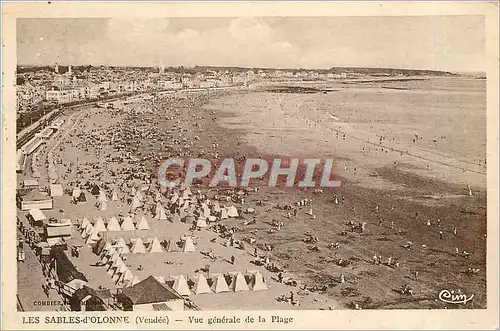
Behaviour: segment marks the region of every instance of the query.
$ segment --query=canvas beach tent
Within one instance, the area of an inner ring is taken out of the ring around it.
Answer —
[[[230,218],[228,217],[228,213],[226,208],[222,208],[221,210],[221,214],[220,216],[221,220]]]
[[[128,286],[127,287],[135,285],[139,283],[140,281],[139,277],[136,275],[134,275],[132,280],[130,281]]]
[[[198,218],[197,223],[197,227],[202,228],[207,228],[207,226],[208,226],[205,218],[200,218],[202,217]]]
[[[107,209],[107,205],[106,201],[103,201],[99,202],[99,210],[102,211],[106,211]]]
[[[211,288],[214,293],[216,293],[229,292],[229,288],[225,279],[223,275],[219,273],[219,274],[216,275],[212,277],[212,284]]]
[[[219,202],[216,201],[215,203],[214,201],[213,208],[214,213],[220,213],[222,209],[221,208]]]
[[[139,236],[135,241],[132,247],[131,252],[132,253],[137,254],[144,253],[146,252],[145,247],[141,238]]]
[[[154,218],[154,219],[163,220],[167,220],[167,216],[163,207],[163,206],[160,205],[159,207],[160,207]]]
[[[129,254],[130,252],[129,246],[125,245],[121,247],[117,247],[117,251],[121,254]]]
[[[128,247],[123,237],[119,237],[117,240],[115,245],[113,246],[116,248],[121,248]]]
[[[131,210],[135,210],[141,207],[142,205],[140,200],[136,195],[132,200],[131,206]]]
[[[258,272],[252,273],[250,282],[249,287],[252,291],[255,291],[268,290],[268,287],[264,280],[264,278],[260,271],[256,271]]]
[[[195,284],[193,288],[193,290],[194,294],[198,295],[199,294],[212,293],[212,291],[211,291],[206,278],[205,278],[203,274],[199,274],[197,278],[196,278],[194,282]]]
[[[80,228],[83,229],[85,229],[90,223],[89,219],[86,217],[84,217],[81,224]]]
[[[170,200],[170,203],[173,204],[177,203],[178,199],[179,201],[179,197],[177,193],[177,192],[173,194]]]
[[[248,291],[249,289],[248,285],[245,278],[241,272],[237,272],[237,273],[232,275],[232,280],[230,286],[229,286],[231,290],[235,292],[242,291]]]
[[[108,220],[107,229],[109,231],[120,231],[122,230],[119,224],[119,223],[118,219],[114,216],[113,216]]]
[[[118,194],[116,190],[115,189],[112,193],[111,200],[114,201],[119,201],[119,199]]]
[[[146,220],[145,216],[142,216],[138,224],[137,225],[137,230],[149,230],[150,228],[147,219]]]
[[[134,277],[131,271],[127,268],[122,274],[120,278],[119,278],[117,283],[124,284],[128,284]]]
[[[72,198],[77,199],[79,198],[81,191],[81,189],[79,188],[74,188],[72,192]]]
[[[50,196],[53,197],[59,197],[63,196],[63,189],[61,184],[54,184],[50,185]]]
[[[154,214],[157,215],[162,207],[161,203],[159,202],[161,201],[157,201],[156,203],[155,210]]]
[[[148,250],[149,250],[150,253],[154,253],[163,252],[163,250],[161,246],[160,242],[156,236],[152,241]]]
[[[103,220],[102,217],[98,217],[95,221],[94,227],[95,231],[100,232],[106,232],[107,230]]]
[[[123,231],[134,231],[135,229],[135,227],[132,219],[130,216],[126,216],[123,221],[121,225],[121,227]]]
[[[90,222],[89,223],[85,229],[82,234],[82,237],[85,239],[92,233],[94,228]]]
[[[195,246],[191,237],[186,237],[183,242],[183,252],[194,252],[195,250]]]
[[[86,244],[92,244],[96,242],[100,239],[99,235],[99,231],[96,231],[96,230],[94,227],[86,240]]]
[[[85,193],[82,190],[79,195],[77,200],[78,202],[82,202],[82,203],[87,201]]]
[[[183,296],[189,296],[191,293],[185,277],[182,275],[178,276],[171,277],[175,279],[174,286],[173,284],[173,289]]]
[[[202,205],[203,213],[203,217],[206,218],[210,217],[211,215],[210,210],[207,204],[203,203]]]
[[[235,206],[229,206],[231,207],[227,207],[227,216],[230,217],[238,217],[239,215],[237,210]]]
[[[108,201],[106,196],[106,192],[105,191],[101,189],[99,193],[98,201],[101,202],[106,202]]]
[[[137,191],[134,197],[135,199],[136,197],[139,201],[143,201],[144,198],[140,191]]]

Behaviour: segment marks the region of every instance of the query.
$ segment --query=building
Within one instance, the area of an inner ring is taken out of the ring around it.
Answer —
[[[55,101],[59,103],[66,103],[74,101],[79,100],[79,96],[81,95],[79,89],[65,88],[58,87],[53,87],[53,89],[48,91],[46,91],[46,100],[49,101]]]
[[[95,290],[83,284],[83,287],[75,291],[73,295],[69,301],[71,309],[71,311],[106,311],[113,301],[112,296],[109,289],[101,289]]]
[[[126,311],[167,311],[171,310],[176,311],[184,311],[184,298],[178,293],[170,287],[159,282],[152,276],[149,277],[138,283],[132,286],[120,289],[116,297],[118,301]]]
[[[157,82],[158,88],[163,89],[182,89],[183,85],[180,81],[172,80],[160,80]]]
[[[67,219],[63,219],[59,220],[55,219],[49,219],[44,225],[44,234],[45,240],[50,246],[54,246],[60,242],[71,238],[72,232],[72,227],[71,220]]]
[[[25,211],[35,209],[53,209],[53,199],[41,192],[35,189],[36,190],[30,190],[26,192],[26,190],[22,191],[19,191],[18,198],[18,203],[21,209],[21,210]]]
[[[64,247],[58,246],[60,247],[53,247],[50,251],[50,262],[46,265],[44,267],[49,275],[56,279],[56,284],[59,289],[59,292],[64,300],[71,300],[75,292],[80,289],[88,283],[88,280],[85,275],[76,268],[66,254]]]

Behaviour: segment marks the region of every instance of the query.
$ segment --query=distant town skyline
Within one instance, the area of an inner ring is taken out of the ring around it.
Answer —
[[[213,18],[117,19],[18,19],[17,27],[18,65],[64,65],[159,66],[162,62],[165,67],[217,66],[280,69],[327,69],[333,67],[366,67],[433,70],[460,72],[485,70],[485,43],[484,18],[480,16],[409,16],[405,17],[313,17]]]

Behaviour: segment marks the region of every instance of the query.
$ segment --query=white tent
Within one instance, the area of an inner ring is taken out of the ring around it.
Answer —
[[[155,209],[155,215],[159,213],[159,212],[162,207],[161,203],[159,202],[161,201],[157,201]]]
[[[140,253],[144,253],[146,252],[145,247],[143,243],[141,238],[140,237],[136,239],[132,247],[131,252],[136,254]]]
[[[166,220],[167,218],[167,216],[163,207],[163,206],[160,205],[160,207],[157,213],[154,218],[155,219],[162,220]]]
[[[103,201],[99,202],[99,210],[102,211],[106,211],[107,209],[107,205],[106,201]]]
[[[80,188],[74,188],[72,192],[72,197],[74,198],[78,198],[80,196],[81,190]]]
[[[51,184],[50,187],[50,196],[53,197],[59,197],[63,196],[63,188],[61,184]]]
[[[187,237],[184,239],[183,246],[183,252],[194,252],[195,250],[195,246],[191,237]]]
[[[193,288],[193,292],[196,294],[212,293],[209,286],[207,281],[203,274],[199,274],[195,281],[195,284]]]
[[[248,291],[249,289],[248,285],[245,278],[242,274],[241,272],[238,272],[234,275],[233,276],[232,281],[230,285],[230,289],[235,292],[242,291]]]
[[[174,193],[171,198],[170,200],[171,204],[175,204],[179,199],[179,197],[177,193]]]
[[[96,230],[94,227],[92,231],[86,240],[86,244],[92,244],[99,240],[99,231],[96,231]]]
[[[128,246],[126,244],[125,246],[117,248],[117,251],[121,254],[129,254],[130,252],[130,250]]]
[[[159,241],[157,237],[155,237],[152,241],[149,247],[148,251],[151,253],[163,252],[163,250]]]
[[[207,204],[203,203],[202,205],[203,213],[204,218],[208,218],[211,215],[209,207],[208,208]]]
[[[101,254],[99,255],[104,256],[105,256],[108,250],[111,249],[112,245],[113,244],[109,241],[107,241],[102,249]]]
[[[221,212],[222,209],[221,208],[219,204],[220,203],[216,201],[215,203],[214,201],[213,209],[215,213],[217,213]]]
[[[221,211],[221,219],[228,219],[228,213],[226,208],[222,208]]]
[[[114,190],[112,193],[112,195],[111,200],[114,201],[118,201],[119,199],[117,191]]]
[[[206,228],[207,226],[206,220],[207,219],[199,217],[201,218],[198,218],[197,223],[197,227],[202,228]]]
[[[117,240],[115,245],[114,246],[114,247],[119,248],[127,247],[127,245],[123,237],[119,237]]]
[[[135,227],[132,219],[130,216],[126,216],[124,219],[122,224],[121,225],[122,230],[125,231],[134,231],[135,229]]]
[[[222,274],[218,274],[212,277],[213,282],[211,288],[215,293],[228,292],[229,292],[229,288],[225,279],[223,275]]]
[[[175,281],[173,287],[173,289],[183,296],[189,296],[191,293],[185,277],[183,275],[179,275],[181,276],[171,277],[175,279]]]
[[[231,207],[227,207],[227,213],[228,217],[239,217],[238,212],[235,206],[229,206]]]
[[[114,216],[113,216],[108,220],[107,229],[109,231],[121,231],[121,227],[120,227],[118,219]]]
[[[130,282],[134,277],[131,271],[127,268],[122,274],[118,281],[119,282],[123,284],[126,284]]]
[[[106,262],[108,262],[112,259],[110,258],[115,255],[116,251],[117,251],[115,247],[111,247],[106,253],[105,255],[106,259],[105,257]]]
[[[259,272],[261,271],[257,271],[257,272],[252,274],[252,277],[249,285],[250,289],[254,291],[267,290],[268,288],[264,280],[263,275]]]
[[[139,277],[135,275],[131,281],[130,281],[128,286],[132,286],[135,285],[140,282],[140,281]]]
[[[131,209],[134,210],[141,207],[142,205],[139,198],[136,196],[135,196],[132,201],[131,205]]]
[[[86,238],[93,232],[94,228],[90,222],[89,223],[85,229],[82,233],[82,237],[85,239]]]
[[[147,219],[143,216],[142,215],[141,219],[137,225],[137,230],[149,230],[150,228]]]
[[[183,192],[182,198],[183,197],[185,199],[189,199],[189,197],[190,197],[192,193],[189,187],[187,187]]]
[[[106,195],[106,193],[102,188],[99,193],[98,201],[101,202],[106,202],[108,201]]]
[[[84,217],[80,226],[80,229],[85,229],[88,225],[89,223],[90,225],[90,222],[87,217]]]
[[[94,227],[95,231],[99,232],[103,232],[107,231],[106,227],[102,218],[103,217],[98,217],[95,221]]]

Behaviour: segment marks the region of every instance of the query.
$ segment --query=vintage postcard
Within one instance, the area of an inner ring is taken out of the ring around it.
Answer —
[[[2,2],[2,329],[357,329],[498,329],[498,2],[454,2],[107,2]]]

